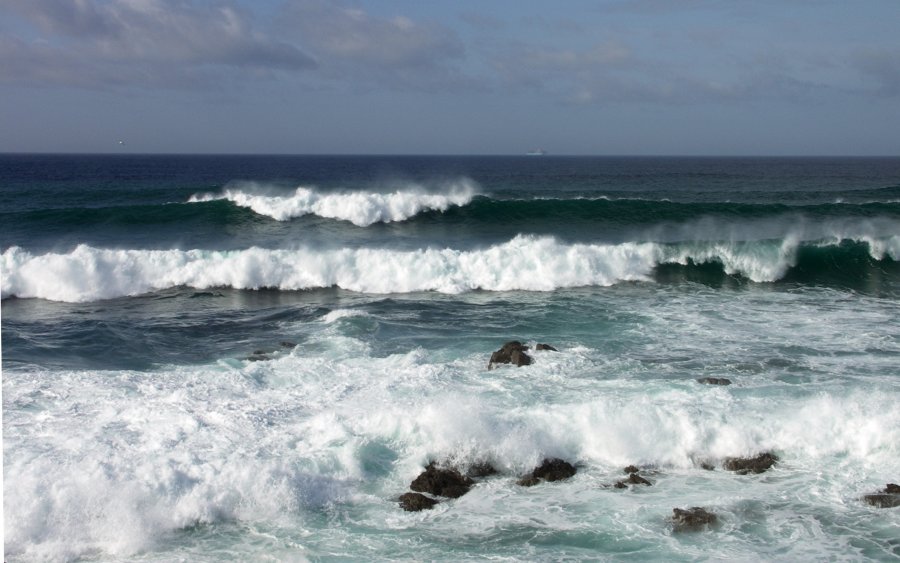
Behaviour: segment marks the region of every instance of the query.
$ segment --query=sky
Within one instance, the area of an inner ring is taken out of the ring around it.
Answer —
[[[0,152],[359,154],[521,154],[537,148],[561,155],[900,155],[900,0],[621,0],[565,1],[459,0],[452,2],[400,0],[0,0]]]

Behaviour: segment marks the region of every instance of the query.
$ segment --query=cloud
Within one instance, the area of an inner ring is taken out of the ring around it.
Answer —
[[[851,58],[851,65],[858,71],[876,84],[876,93],[888,97],[900,97],[900,50],[878,49],[869,49],[857,52]]]
[[[4,68],[3,79],[9,82],[105,87],[125,84],[182,86],[216,79],[225,70],[257,73],[292,72],[316,68],[317,62],[295,45],[271,39],[254,27],[251,16],[232,3],[192,3],[186,0],[167,2],[157,0],[7,0],[6,7],[32,26],[35,38],[9,37],[0,42],[0,68]]]
[[[414,20],[402,15],[377,16],[343,2],[324,0],[295,0],[285,7],[282,26],[302,38],[303,44],[321,63],[320,75],[324,78],[349,84],[357,88],[373,85],[394,89],[433,90],[476,86],[475,82],[459,69],[466,54],[465,46],[454,31],[440,23]]]

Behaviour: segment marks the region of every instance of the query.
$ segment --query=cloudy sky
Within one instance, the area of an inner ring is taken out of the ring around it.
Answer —
[[[460,0],[453,2],[398,0],[0,0],[0,152],[48,152],[518,154],[540,146],[552,154],[795,155],[899,155],[900,149],[900,0],[621,0],[566,1]]]

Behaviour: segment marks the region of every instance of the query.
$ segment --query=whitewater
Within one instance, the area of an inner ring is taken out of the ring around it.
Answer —
[[[899,560],[900,509],[872,506],[864,498],[900,481],[900,203],[900,159],[691,159],[439,157],[137,157],[1,155],[0,184],[8,203],[0,213],[2,319],[4,543],[6,561],[634,560]],[[425,493],[439,503],[429,510],[406,512],[398,501],[431,461],[466,472],[488,464],[496,470],[458,498]],[[566,460],[577,472],[567,479],[525,487],[519,480],[547,458]],[[702,507],[716,516],[713,524],[685,533],[673,521],[673,508]],[[512,339],[527,345],[530,365],[488,365],[493,352]],[[776,464],[758,475],[728,470],[728,459],[762,454],[777,456]],[[647,483],[622,483],[631,465]]]

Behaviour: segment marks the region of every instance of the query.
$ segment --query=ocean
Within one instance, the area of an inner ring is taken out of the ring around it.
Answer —
[[[0,273],[2,277],[3,508],[6,561],[275,561],[488,560],[499,561],[900,560],[900,508],[876,508],[862,498],[900,479],[900,158],[784,158],[0,155]],[[418,512],[405,511],[397,501],[431,462],[461,474],[488,463],[495,470],[456,499],[426,493],[439,504]],[[563,459],[577,470],[570,478],[524,486],[518,481],[546,459]],[[530,365],[488,365],[493,352],[514,339],[529,347]],[[728,470],[731,458],[773,454],[778,462],[759,474]],[[678,526],[672,509],[705,508],[715,520],[690,531]],[[627,481],[629,464],[643,479]]]

